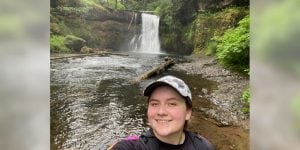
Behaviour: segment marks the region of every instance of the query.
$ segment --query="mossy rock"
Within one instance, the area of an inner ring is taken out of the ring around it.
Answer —
[[[75,51],[76,52],[80,52],[81,48],[84,46],[85,46],[86,41],[84,39],[71,35],[67,35],[64,41],[64,44],[69,48]]]
[[[86,54],[94,52],[93,51],[93,49],[86,46],[85,46],[81,48],[80,53]]]

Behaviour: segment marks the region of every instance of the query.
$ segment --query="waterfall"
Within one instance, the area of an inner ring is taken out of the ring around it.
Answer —
[[[144,13],[143,12],[141,16],[142,18],[142,25],[141,32],[139,35],[135,35],[131,40],[129,44],[129,46],[130,50],[138,52],[147,53],[161,53],[160,50],[159,31],[159,18],[158,16]]]

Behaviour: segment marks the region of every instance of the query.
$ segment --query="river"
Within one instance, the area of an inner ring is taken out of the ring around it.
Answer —
[[[146,120],[146,108],[145,97],[142,96],[142,90],[147,84],[159,77],[154,77],[143,81],[138,84],[132,84],[130,82],[146,71],[163,62],[165,55],[153,54],[148,54],[130,53],[129,56],[117,56],[97,57],[70,58],[61,60],[51,61],[51,96],[50,101],[51,107],[50,111],[51,119],[51,150],[62,149],[106,149],[108,145],[121,138],[130,135],[138,135],[147,129]],[[192,86],[192,92],[203,87],[208,88],[213,87],[213,82],[204,79],[194,78],[190,75],[170,69],[162,74],[172,74],[180,77]],[[183,60],[183,58],[177,56],[177,60]]]

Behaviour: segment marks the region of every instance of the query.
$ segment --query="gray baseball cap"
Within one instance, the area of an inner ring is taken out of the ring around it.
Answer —
[[[167,85],[175,89],[177,92],[191,103],[192,103],[192,98],[190,90],[186,83],[182,80],[176,77],[169,75],[162,77],[155,81],[151,83],[147,86],[146,87],[144,91],[144,96],[148,96],[149,97],[154,90],[159,87]]]

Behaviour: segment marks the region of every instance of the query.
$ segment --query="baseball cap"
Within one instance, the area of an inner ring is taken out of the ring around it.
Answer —
[[[176,77],[169,75],[162,77],[155,81],[149,84],[146,87],[144,91],[144,96],[148,96],[149,97],[153,91],[155,89],[162,86],[167,85],[173,88],[182,96],[186,99],[188,100],[188,102],[192,103],[192,98],[190,90],[186,83],[182,80]]]

